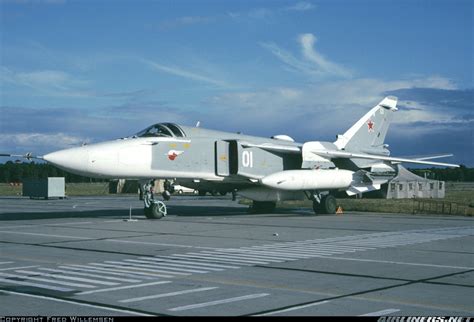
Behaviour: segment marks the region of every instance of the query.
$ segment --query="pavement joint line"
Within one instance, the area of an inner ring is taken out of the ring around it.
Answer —
[[[111,237],[95,238],[91,238],[87,240],[89,241],[106,241],[110,239],[117,238],[129,238],[146,237],[150,237],[155,235],[153,234],[142,234],[138,235],[134,235],[115,237]],[[58,241],[54,242],[50,242],[42,243],[44,245],[49,245],[59,243],[64,243],[64,241]],[[72,242],[76,242],[77,241],[66,241],[70,243]],[[84,240],[78,240],[77,242],[81,242]]]
[[[353,258],[347,257],[325,256],[319,256],[320,258],[338,260],[356,261],[365,262],[371,262],[389,264],[405,265],[412,266],[416,266],[433,267],[442,268],[463,269],[472,270],[474,267],[453,266],[447,265],[430,264],[418,263],[405,262],[389,261],[380,260],[368,259]]]
[[[303,272],[312,273],[332,275],[343,276],[374,279],[386,280],[406,282],[413,282],[414,280],[398,278],[387,277],[368,275],[349,273],[342,273],[325,271],[313,270],[293,268],[281,267],[261,265],[257,265],[254,267],[266,268],[268,269],[285,270]]]
[[[425,283],[426,281],[438,279],[452,276],[462,274],[469,272],[474,271],[474,270],[469,270],[450,274],[446,274],[439,276],[432,277],[423,279],[406,282],[404,283],[370,289],[336,296],[327,298],[320,299],[315,301],[310,301],[294,305],[291,305],[277,309],[258,312],[254,313],[250,315],[259,315],[268,314],[276,311],[280,311],[286,309],[308,305],[315,303],[318,303],[326,301],[330,301],[340,299],[353,297],[387,290],[406,286],[421,283]]]
[[[0,288],[0,292],[16,295],[37,298],[59,302],[67,303],[76,305],[89,307],[91,308],[100,309],[117,312],[135,315],[142,316],[150,316],[167,315],[165,314],[158,314],[154,312],[125,308],[118,306],[110,305],[106,305],[88,301],[66,298],[55,296],[34,293],[34,292],[27,293],[25,292],[13,291],[7,290]]]
[[[30,235],[37,236],[41,236],[57,238],[61,238],[78,239],[86,240],[90,238],[85,237],[71,236],[60,235],[46,234],[36,233],[24,232],[6,231],[0,231],[0,233],[11,234]]]
[[[0,241],[0,243],[6,244],[21,245],[30,246],[45,247],[61,249],[75,250],[80,251],[91,252],[102,253],[113,254],[117,254],[131,256],[144,256],[147,254],[129,253],[125,252],[115,251],[96,249],[85,248],[75,247],[64,246],[54,245],[47,243],[34,243],[18,242],[4,241]],[[89,240],[84,239],[83,241],[97,241],[97,239],[92,239],[94,240],[88,239]],[[73,241],[63,241],[63,243],[68,243]]]
[[[474,285],[460,284],[454,283],[442,282],[438,282],[428,281],[423,283],[430,284],[439,285],[452,286],[463,287],[470,288],[474,288]]]

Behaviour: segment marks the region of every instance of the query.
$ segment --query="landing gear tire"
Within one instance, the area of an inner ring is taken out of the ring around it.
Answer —
[[[250,212],[256,214],[270,213],[274,211],[276,207],[276,202],[267,202],[257,201],[253,201],[253,203],[250,209]]]
[[[335,214],[337,206],[337,202],[335,197],[333,195],[329,194],[321,198],[321,202],[319,204],[317,201],[313,201],[313,209],[316,215],[317,214]]]
[[[145,216],[149,219],[160,219],[166,216],[167,214],[167,210],[166,206],[163,202],[159,201],[154,201],[156,202],[152,203],[150,207],[145,207],[144,210]]]
[[[312,204],[313,210],[316,215],[324,213],[322,211],[322,209],[321,204],[316,201],[313,201],[313,206]]]
[[[222,196],[228,195],[227,194],[227,192],[223,191],[222,191],[218,193]]]
[[[336,213],[337,203],[336,198],[332,195],[327,195],[324,199],[323,197],[322,204],[324,212],[328,214],[334,214]]]
[[[203,190],[199,190],[198,193],[199,196],[205,196],[207,192],[208,191]]]

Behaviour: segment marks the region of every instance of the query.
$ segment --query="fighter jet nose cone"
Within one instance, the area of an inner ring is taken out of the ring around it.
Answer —
[[[79,173],[86,172],[88,167],[89,160],[88,151],[86,147],[82,147],[78,148],[75,148],[57,151],[44,155],[43,158],[44,160],[61,168],[68,171]]]

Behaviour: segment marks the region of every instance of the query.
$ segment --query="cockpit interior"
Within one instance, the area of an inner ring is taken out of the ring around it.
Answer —
[[[185,137],[185,133],[178,125],[171,123],[157,123],[133,135],[133,137]]]

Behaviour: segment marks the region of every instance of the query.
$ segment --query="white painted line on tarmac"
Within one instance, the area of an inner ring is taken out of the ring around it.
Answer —
[[[112,242],[126,243],[137,244],[154,245],[163,246],[167,246],[184,248],[203,249],[212,250],[216,250],[220,248],[206,247],[188,245],[174,244],[161,243],[147,242],[134,241],[124,240],[108,239],[105,241]]]
[[[358,316],[382,316],[398,312],[401,310],[397,309],[385,309],[387,310],[383,310],[375,312],[368,313]]]
[[[144,287],[153,285],[166,284],[171,283],[171,281],[158,281],[160,282],[155,282],[140,284],[124,286],[111,288],[101,289],[90,291],[85,291],[75,294],[78,295],[83,295],[97,293],[103,292],[114,291],[118,290],[135,288]]]
[[[28,274],[36,276],[38,275],[47,277],[51,277],[55,279],[63,279],[76,281],[89,283],[94,284],[104,285],[108,286],[119,285],[119,283],[113,282],[108,282],[89,279],[88,278],[78,277],[69,276],[56,274],[46,273],[33,271],[23,270],[18,270],[15,272],[26,274]]]
[[[38,267],[38,265],[34,265],[32,266],[28,266],[16,267],[12,267],[0,269],[0,271],[14,270],[27,268],[31,268]]]
[[[130,274],[130,272],[124,273],[126,272],[118,272],[91,266],[81,265],[73,265],[71,266],[59,266],[59,268],[66,269],[84,271],[96,273],[106,273],[109,275],[124,276],[128,277],[137,278],[136,274]],[[137,277],[141,279],[154,279],[150,277],[140,276]],[[77,267],[71,267],[73,266],[79,266]]]
[[[0,262],[0,265],[7,264],[11,264],[15,262],[8,261],[6,262]]]
[[[191,255],[196,255],[201,257],[204,258],[208,258],[219,259],[223,261],[235,262],[240,263],[246,263],[250,265],[262,264],[263,265],[269,264],[268,262],[252,260],[239,259],[237,256],[222,255],[216,254],[209,252],[209,254],[203,253],[187,253]]]
[[[22,281],[16,280],[12,280],[8,279],[0,278],[0,282],[4,282],[8,283],[35,287],[57,291],[66,292],[71,292],[75,290],[73,289],[60,287],[48,285]],[[2,290],[0,290],[0,292],[5,292]]]
[[[75,271],[60,270],[56,269],[44,268],[38,268],[39,270],[43,270],[53,272],[67,274],[92,277],[103,279],[112,280],[123,282],[135,283],[140,282],[141,282],[141,280],[131,279],[127,279],[123,278],[106,276],[88,273],[79,272]]]
[[[189,269],[174,267],[170,267],[164,266],[159,263],[147,263],[150,265],[143,264],[139,264],[131,262],[106,261],[103,263],[108,263],[120,265],[125,266],[125,267],[130,266],[142,268],[142,267],[146,268],[150,268],[153,270],[151,271],[158,269],[160,273],[161,272],[173,274],[183,275],[187,273],[208,273],[208,271],[197,270]],[[181,273],[174,272],[177,271]]]
[[[40,281],[48,283],[57,284],[68,286],[83,288],[96,288],[96,286],[86,284],[74,283],[73,283],[62,281],[47,279],[38,277],[30,276],[18,275],[14,274],[0,273],[0,275],[2,275],[6,277],[18,278],[32,280]]]
[[[205,253],[211,254],[226,255],[230,255],[234,257],[242,258],[252,260],[264,260],[274,262],[280,262],[280,263],[285,261],[285,259],[266,256],[264,255],[249,254],[246,252],[232,252],[218,251],[214,251],[212,252],[202,252]]]
[[[156,277],[169,278],[175,277],[174,276],[163,274],[157,274],[152,272],[156,272],[156,270],[143,268],[139,267],[125,266],[119,266],[110,264],[94,263],[89,263],[89,265],[94,265],[95,268],[114,272],[122,272],[131,274],[135,275],[153,277],[158,278]],[[177,274],[180,275],[189,275],[191,274],[182,273]],[[101,267],[96,267],[96,266],[100,266]]]
[[[266,316],[278,314],[302,309],[314,306],[325,304],[331,302],[329,301],[324,301],[320,302],[314,303],[298,306],[286,309],[284,309],[267,313],[260,314],[254,316]]]
[[[364,262],[370,262],[392,264],[402,265],[417,266],[429,267],[444,268],[461,269],[466,270],[470,270],[474,269],[474,267],[453,266],[445,265],[430,264],[416,263],[407,262],[387,261],[380,260],[362,259],[352,258],[338,257],[330,256],[332,257],[320,256],[320,258],[339,260],[355,261]]]
[[[190,269],[207,270],[202,272],[215,271],[222,271],[223,269],[218,268],[204,267],[200,267],[197,265],[193,265],[176,263],[164,261],[142,260],[124,259],[124,261],[129,262],[139,263],[146,264],[163,266],[170,267],[186,268]]]
[[[89,304],[83,303],[79,303],[72,301],[61,299],[54,298],[45,296],[29,294],[22,293],[10,291],[0,290],[0,292],[6,293],[7,294],[11,294],[23,296],[36,298],[48,300],[52,301],[66,303],[81,306],[110,311],[135,315],[142,316],[154,316],[142,313],[127,310],[123,309],[118,309]]]
[[[69,236],[63,235],[58,235],[46,234],[34,233],[22,232],[4,231],[0,231],[0,233],[11,234],[28,235],[39,236],[48,237],[61,238],[76,239],[80,239],[85,240],[90,239],[92,238],[84,237],[73,236],[67,235]]]
[[[246,300],[259,298],[264,297],[270,295],[267,293],[260,293],[258,294],[252,294],[244,296],[237,297],[220,300],[213,301],[209,302],[195,304],[177,307],[175,308],[167,309],[170,311],[183,311],[188,310],[205,307],[234,302]]]
[[[189,258],[203,260],[215,262],[223,262],[227,264],[230,264],[246,266],[254,266],[255,264],[244,263],[241,261],[228,259],[215,257],[213,256],[203,256],[206,254],[201,254],[197,253],[191,254],[187,253],[189,254],[184,254],[174,255],[177,256]],[[264,263],[267,264],[269,263]]]
[[[264,255],[279,256],[283,258],[290,258],[290,260],[302,259],[309,258],[312,256],[303,254],[298,254],[291,252],[289,252],[289,250],[285,248],[285,249],[265,250],[242,250],[235,253],[244,253],[260,255]]]
[[[136,302],[151,299],[152,299],[175,296],[192,293],[206,291],[216,289],[219,287],[207,287],[203,288],[191,289],[186,290],[159,294],[147,296],[122,300],[118,302],[125,303]]]
[[[61,223],[53,224],[49,223],[43,224],[37,224],[23,225],[19,225],[9,226],[7,225],[1,226],[1,229],[21,228],[34,228],[38,226],[53,226],[68,225],[72,225],[89,224],[93,222],[67,222],[65,223]]]
[[[159,258],[141,257],[140,258],[149,262],[160,263],[166,263],[170,265],[173,264],[180,264],[184,265],[185,264],[190,267],[193,267],[201,269],[206,269],[222,271],[225,268],[235,268],[231,266],[220,265],[216,264],[206,263],[194,261],[188,261],[176,259],[166,259],[167,255]]]
[[[175,254],[171,257],[182,259],[180,260],[188,260],[188,258],[193,261],[195,261],[207,263],[211,262],[212,263],[219,263],[219,265],[223,266],[225,266],[220,263],[222,262],[221,260],[211,259],[206,259],[199,256],[193,255],[179,254]],[[238,269],[241,267],[237,266],[230,266],[227,264],[236,264],[234,263],[225,263],[228,268]],[[252,266],[249,264],[243,264],[241,265],[248,266]]]

